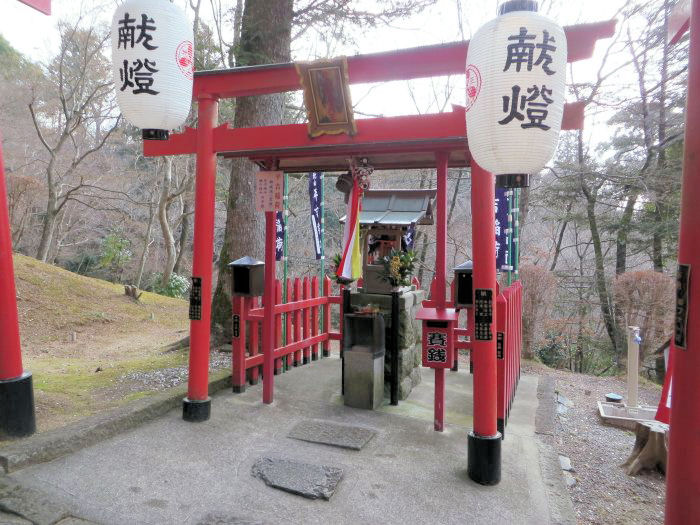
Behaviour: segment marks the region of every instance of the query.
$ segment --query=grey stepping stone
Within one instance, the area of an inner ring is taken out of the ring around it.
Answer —
[[[23,518],[36,525],[53,525],[63,519],[70,516],[70,512],[66,508],[50,499],[43,493],[30,488],[26,488],[10,479],[0,476],[0,511]]]
[[[253,476],[260,478],[269,486],[276,488],[311,499],[317,499],[322,498],[326,500],[330,499],[343,475],[343,470],[336,467],[310,464],[287,459],[262,457],[255,462],[252,468]]]
[[[345,425],[329,421],[317,420],[305,420],[298,423],[291,431],[288,436],[292,438],[309,442],[324,444],[355,450],[361,450],[375,435],[376,431],[366,428],[355,426]]]
[[[571,461],[570,458],[565,456],[559,455],[559,462],[562,470],[567,471],[575,471],[572,467]]]

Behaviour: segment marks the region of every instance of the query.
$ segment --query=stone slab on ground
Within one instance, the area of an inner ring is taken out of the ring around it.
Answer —
[[[252,471],[253,476],[261,479],[269,486],[276,488],[311,499],[321,499],[329,500],[334,493],[338,484],[343,476],[343,469],[325,465],[318,465],[281,458],[262,457],[253,464]]]
[[[318,443],[356,450],[360,450],[376,435],[376,431],[368,428],[341,424],[330,421],[316,420],[304,420],[295,425],[288,435],[291,438],[309,442]]]
[[[7,477],[0,475],[0,525],[90,525],[94,523],[73,516],[67,505],[58,503],[41,491],[23,486]]]

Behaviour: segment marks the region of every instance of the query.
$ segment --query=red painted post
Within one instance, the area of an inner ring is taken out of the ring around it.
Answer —
[[[282,342],[282,318],[281,314],[275,314],[275,341],[274,346],[275,350],[281,346]],[[280,280],[275,280],[275,304],[281,304],[282,300],[282,289]],[[287,358],[277,358],[275,361],[275,374],[278,375],[285,369],[283,363]]]
[[[198,101],[197,154],[196,161],[193,271],[193,279],[201,280],[201,316],[190,321],[190,345],[188,395],[183,404],[183,419],[194,422],[209,420],[211,403],[208,395],[208,385],[210,342],[212,279],[215,203],[216,157],[213,142],[213,130],[216,125],[218,116],[218,100],[209,96],[202,96]]]
[[[233,392],[240,393],[245,391],[246,385],[246,356],[247,322],[246,315],[249,302],[249,298],[237,296],[233,296],[233,303],[234,328],[232,342],[232,386]],[[236,332],[236,323],[239,329]],[[235,321],[237,315],[238,321]]]
[[[22,361],[12,253],[12,244],[4,167],[0,136],[0,436],[21,437],[33,434],[36,428],[32,378],[30,373],[24,371]]]
[[[318,335],[319,325],[319,306],[314,306],[311,310],[311,337]],[[319,295],[319,286],[318,277],[314,276],[311,281],[311,297],[316,299]],[[319,345],[317,344],[313,344],[311,354],[313,360],[318,360],[318,351]]]
[[[500,459],[501,436],[497,430],[497,387],[496,326],[497,321],[496,302],[498,293],[496,277],[494,196],[495,192],[495,179],[493,174],[486,171],[472,161],[471,178],[472,244],[474,266],[473,279],[475,294],[480,290],[490,290],[492,295],[492,322],[489,326],[490,340],[477,340],[475,329],[472,345],[474,367],[473,378],[473,422],[474,430],[469,434],[468,469],[470,478],[480,484],[492,485],[500,482]]]
[[[693,0],[690,18],[690,37],[684,154],[678,264],[688,266],[689,276],[687,303],[686,349],[674,348],[673,387],[671,408],[669,456],[666,499],[666,524],[676,524],[700,523],[700,404],[700,390],[697,379],[700,368],[700,213],[696,205],[700,200],[700,131],[694,126],[700,119],[700,0]]]
[[[451,281],[450,292],[450,306],[454,308],[455,298],[456,284],[456,280]],[[453,367],[452,365],[451,371],[457,372],[459,368],[458,363],[459,355],[459,351],[455,345],[454,354]],[[459,328],[459,317],[455,327],[455,328]]]
[[[293,341],[292,328],[293,312],[289,312],[285,314],[286,330],[286,338],[285,345],[289,344]],[[292,288],[292,284],[290,279],[288,278],[286,282],[286,291],[287,303],[293,302]],[[294,358],[293,354],[287,355],[287,367],[290,368],[293,366]]]
[[[275,227],[276,217],[276,211],[265,211],[265,218],[266,222],[265,229],[265,275],[263,331],[263,403],[272,404],[274,396],[274,366],[275,334],[275,320],[274,309],[276,289],[276,272],[275,245],[276,231]]]
[[[0,315],[0,334],[2,334],[2,343],[0,354],[0,381],[18,378],[23,374],[18,315],[16,300],[16,293],[12,254],[12,241],[6,195],[7,195],[3,157],[0,149],[0,305],[2,309],[2,315]]]
[[[339,326],[338,331],[340,335],[339,344],[339,356],[342,360],[343,356],[343,337],[344,328],[343,324],[344,314],[344,291],[345,287],[341,284],[339,287],[339,295],[340,299],[339,310]]]
[[[323,333],[330,334],[330,329],[331,325],[330,320],[330,302],[327,302],[323,306]],[[331,281],[329,277],[325,275],[323,282],[323,294],[326,298],[327,301],[330,301],[331,289]],[[330,339],[323,342],[323,357],[330,357]]]
[[[294,341],[297,342],[301,340],[302,318],[302,313],[301,309],[296,309],[294,312]],[[301,300],[302,296],[301,280],[297,277],[294,281],[294,301],[298,301]],[[302,366],[302,352],[300,350],[294,353],[294,366]]]
[[[305,340],[310,337],[310,325],[311,323],[310,308],[303,308],[302,312],[303,324],[303,339]],[[310,298],[311,286],[308,277],[303,277],[303,299],[305,300]],[[304,346],[303,351],[303,364],[308,364],[310,361],[310,346]]]
[[[444,309],[446,305],[446,258],[447,224],[446,216],[447,200],[447,187],[448,153],[439,151],[436,155],[437,181],[437,201],[436,242],[435,275],[433,283],[433,299],[438,309]],[[445,383],[445,370],[441,368],[435,368],[434,416],[434,431],[444,431],[444,405]]]

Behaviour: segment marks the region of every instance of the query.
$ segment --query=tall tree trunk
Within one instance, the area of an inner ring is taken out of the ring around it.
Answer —
[[[616,241],[616,275],[620,275],[626,272],[627,248],[627,242],[629,233],[631,226],[634,210],[636,204],[639,196],[637,192],[633,191],[629,196],[619,223]]]
[[[181,229],[179,239],[179,248],[176,261],[173,270],[174,273],[179,274],[183,273],[182,268],[183,257],[189,236],[191,211],[191,205],[189,201],[185,200],[183,206],[182,212]]]
[[[176,256],[175,242],[168,217],[170,191],[172,183],[172,157],[165,157],[165,163],[162,183],[161,194],[158,207],[158,216],[166,251],[166,261],[163,269],[162,278],[162,286],[167,288],[172,274]]]
[[[519,238],[522,239],[524,230],[526,223],[529,209],[530,191],[530,187],[520,189],[519,210],[519,214],[518,218],[519,222]]]
[[[570,201],[567,207],[565,216],[560,230],[556,241],[554,255],[549,271],[554,273],[560,254],[564,235],[570,219],[570,213],[573,205],[573,201]]]
[[[258,170],[257,166],[246,159],[234,159],[232,163],[227,208],[227,219],[223,245],[220,256],[218,282],[214,293],[212,311],[212,325],[220,328],[213,331],[226,339],[230,336],[231,297],[231,277],[227,265],[233,260],[246,255],[261,258],[264,252],[264,216],[255,209],[255,188],[254,175]],[[241,66],[290,61],[291,30],[293,13],[293,0],[246,0],[243,14],[240,43],[236,58],[236,65]],[[237,101],[234,123],[235,128],[281,124],[284,108],[284,94],[271,95],[243,97]]]
[[[140,258],[138,272],[134,284],[136,288],[140,288],[145,266],[148,251],[151,241],[151,236],[155,215],[155,208],[152,202],[149,205],[149,220],[144,240],[143,247]]]
[[[660,181],[664,179],[661,175],[665,170],[667,166],[665,143],[667,136],[667,115],[666,111],[669,53],[669,43],[664,40],[661,70],[660,88],[659,99],[658,142],[661,146],[657,156],[657,175],[654,182],[655,192],[655,207],[653,216],[655,224],[652,241],[652,260],[655,272],[663,272],[664,268],[663,257],[663,211],[665,204],[663,200],[663,190],[660,186]],[[664,35],[667,31],[669,13],[669,0],[664,0]]]
[[[43,221],[42,232],[36,258],[42,262],[47,262],[48,257],[53,238],[57,214],[57,199],[54,191],[50,189],[46,211]]]
[[[583,136],[581,131],[578,131],[578,158],[580,183],[582,192],[586,199],[586,210],[592,242],[594,249],[595,269],[594,274],[595,286],[599,297],[601,313],[606,330],[612,344],[614,353],[619,364],[619,357],[623,349],[623,343],[615,315],[613,301],[608,289],[605,273],[605,264],[600,234],[595,213],[595,208],[598,190],[589,188],[584,178],[585,167],[583,149]]]

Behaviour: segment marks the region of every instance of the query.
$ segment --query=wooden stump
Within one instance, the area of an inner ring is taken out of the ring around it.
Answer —
[[[142,291],[140,294],[137,287],[132,285],[126,285],[124,286],[125,294],[126,295],[132,298],[137,301],[138,301],[142,294]]]
[[[667,437],[669,426],[663,423],[653,421],[637,422],[635,429],[636,438],[633,450],[629,458],[621,466],[626,468],[627,475],[635,475],[644,469],[658,469],[665,474],[666,470],[668,443]]]

